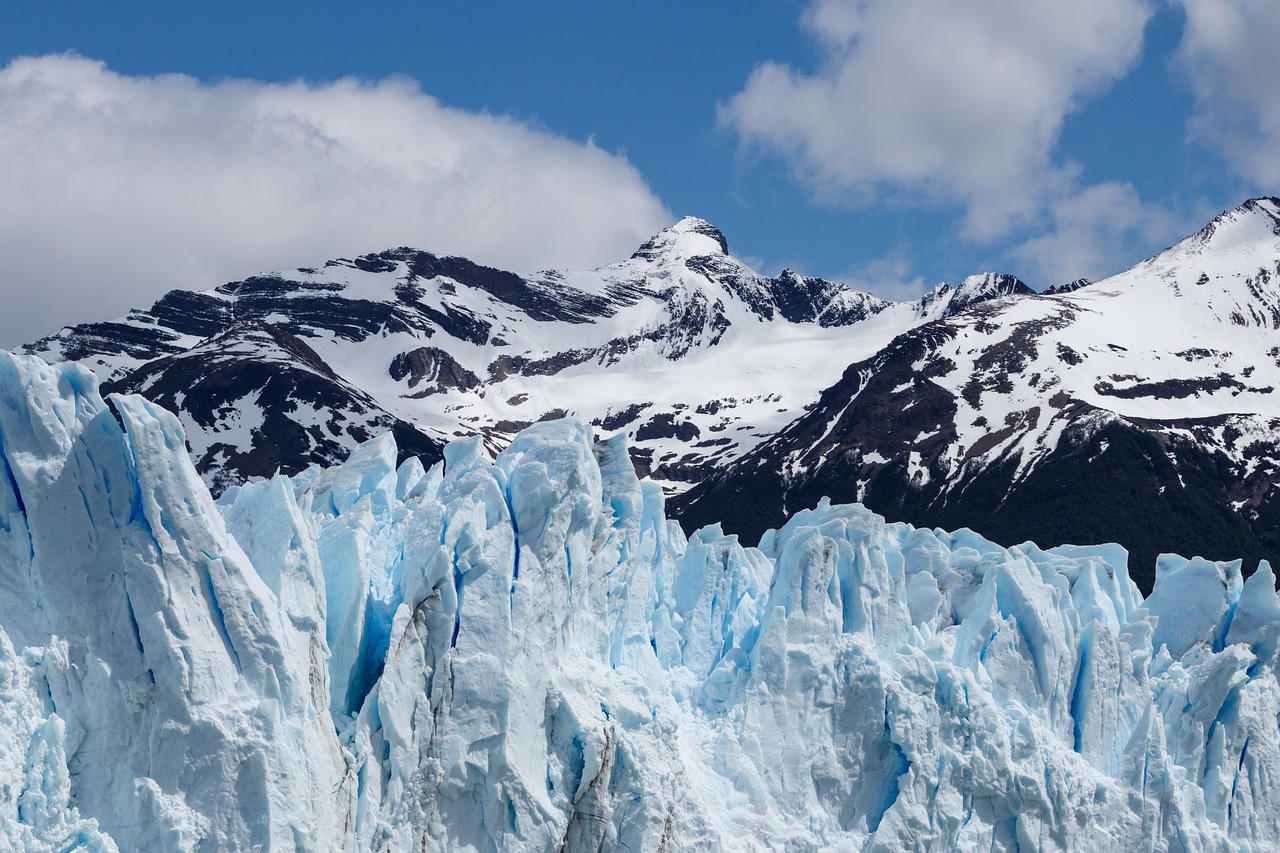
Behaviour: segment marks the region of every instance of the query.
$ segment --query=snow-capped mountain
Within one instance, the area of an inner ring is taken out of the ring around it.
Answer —
[[[447,440],[478,433],[495,452],[528,424],[569,414],[628,436],[639,473],[661,482],[687,529],[718,520],[750,541],[823,496],[863,503],[892,519],[951,528],[968,526],[1001,542],[1120,542],[1132,552],[1138,584],[1149,590],[1157,553],[1168,550],[1217,558],[1280,559],[1280,439],[1276,388],[1280,381],[1280,203],[1256,198],[1152,259],[1103,282],[1080,280],[1037,294],[1015,277],[990,273],[935,288],[915,302],[893,303],[839,284],[792,273],[762,277],[728,253],[725,236],[705,221],[687,218],[645,243],[627,260],[588,272],[546,271],[524,276],[405,248],[227,284],[206,292],[177,291],[117,321],[69,328],[25,349],[50,361],[76,360],[100,373],[108,390],[138,392],[180,414],[198,469],[217,493],[230,484],[340,461],[357,443],[390,428],[404,454],[436,460]]]
[[[1002,542],[1119,541],[1130,549],[1138,582],[1148,589],[1157,553],[1173,550],[1221,559],[1243,556],[1251,560],[1280,555],[1280,321],[1280,200],[1259,198],[1219,217],[1198,233],[1116,277],[1093,283],[1075,283],[1050,294],[991,300],[907,331],[871,357],[855,361],[808,412],[779,434],[678,500],[676,512],[691,525],[727,518],[726,528],[753,538],[824,495],[847,501],[858,500],[894,519],[947,527],[969,526]]]
[[[1029,289],[1010,276],[974,276],[957,288],[942,284],[914,303],[891,303],[840,284],[784,272],[775,278],[761,276],[728,254],[724,235],[703,220],[687,218],[647,242],[629,259],[591,272],[550,271],[524,276],[404,248],[279,275],[260,276],[202,292],[172,291],[150,308],[114,321],[72,327],[24,349],[52,361],[76,360],[96,371],[110,390],[138,392],[180,414],[200,472],[217,491],[234,482],[340,461],[355,445],[382,429],[394,429],[403,452],[439,459],[439,446],[455,437],[480,433],[495,450],[530,423],[568,413],[629,435],[636,464],[677,492],[781,430],[838,377],[846,364],[874,353],[907,327],[953,314],[971,303]]]
[[[1242,583],[1240,564],[1163,557],[1152,596],[1142,599],[1116,546],[1004,549],[974,534],[893,525],[862,507],[818,504],[750,548],[712,526],[688,538],[664,514],[661,488],[634,475],[622,436],[595,443],[589,427],[570,418],[532,425],[492,459],[478,439],[454,441],[429,471],[413,457],[401,464],[390,434],[365,442],[343,465],[228,489],[216,504],[192,466],[178,419],[137,395],[102,398],[88,370],[0,353],[0,849],[29,851],[337,851],[860,850],[871,851],[1266,850],[1280,837],[1280,603],[1268,565]]]

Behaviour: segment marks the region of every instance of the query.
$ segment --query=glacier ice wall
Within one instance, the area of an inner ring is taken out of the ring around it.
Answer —
[[[476,440],[450,444],[444,466],[397,465],[390,437],[366,442],[344,465],[232,489],[215,505],[191,467],[176,419],[135,396],[102,399],[89,372],[0,353],[0,849],[27,850],[998,850],[1268,850],[1280,834],[1280,600],[1268,565],[1242,582],[1239,564],[1163,556],[1152,596],[1142,600],[1119,547],[1001,548],[973,534],[892,525],[860,506],[818,505],[749,549],[710,526],[687,538],[664,516],[661,491],[636,479],[620,439],[598,442],[574,420],[535,424],[493,460]]]

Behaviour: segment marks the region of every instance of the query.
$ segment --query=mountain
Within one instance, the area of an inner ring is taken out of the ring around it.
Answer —
[[[1240,564],[1162,557],[1151,597],[1141,597],[1118,546],[1001,548],[977,535],[894,524],[860,506],[819,503],[748,549],[713,525],[688,538],[665,517],[660,487],[635,477],[622,436],[596,442],[590,427],[570,418],[532,425],[492,459],[477,438],[452,442],[432,469],[399,455],[389,433],[359,445],[343,465],[228,488],[216,504],[192,465],[179,419],[138,395],[100,396],[96,378],[81,366],[0,354],[0,849],[31,851],[519,851],[836,849],[878,851],[1263,850],[1280,834],[1279,603],[1269,565],[1242,582]]]
[[[751,540],[822,497],[861,502],[889,517],[927,526],[970,527],[1000,542],[1115,541],[1129,548],[1138,585],[1149,590],[1158,553],[1174,551],[1220,559],[1280,557],[1280,345],[1280,200],[1256,199],[1219,217],[1198,233],[1120,275],[1091,284],[1013,300],[990,300],[904,332],[876,354],[853,362],[808,413],[677,500],[673,510],[691,527],[724,517],[727,529]]]
[[[181,412],[200,429],[189,432],[189,448],[198,467],[208,473],[213,487],[219,491],[247,479],[269,477],[279,470],[298,470],[300,462],[334,464],[348,457],[352,441],[361,442],[389,429],[395,436],[403,457],[417,456],[430,465],[441,458],[440,446],[409,423],[384,411],[371,396],[338,376],[304,341],[280,326],[242,319],[187,349],[148,361],[111,386],[118,390],[140,393],[171,411]]]
[[[837,378],[850,359],[869,356],[904,329],[1001,295],[1031,291],[1010,276],[974,276],[957,288],[942,284],[916,302],[894,304],[840,284],[785,271],[776,277],[761,276],[730,255],[722,232],[702,220],[687,218],[649,240],[627,260],[591,272],[548,271],[524,276],[404,247],[280,275],[262,275],[202,292],[172,291],[150,307],[115,321],[70,327],[23,349],[52,362],[75,360],[99,373],[107,390],[142,394],[180,415],[199,471],[216,492],[236,482],[338,461],[357,444],[384,428],[395,431],[402,452],[438,459],[441,446],[452,438],[479,433],[495,451],[527,424],[569,413],[629,435],[634,463],[676,493],[780,431]]]
[[[890,302],[842,284],[796,274],[760,275],[731,255],[724,234],[705,221],[688,217],[645,243],[629,259],[594,270],[515,274],[406,247],[232,283],[204,292],[172,291],[149,308],[112,322],[71,327],[24,349],[51,362],[74,360],[99,372],[107,390],[142,394],[180,415],[198,469],[216,494],[235,483],[337,462],[368,437],[391,429],[402,453],[436,461],[448,440],[478,434],[496,452],[529,424],[570,414],[626,437],[638,472],[661,483],[686,531],[718,521],[750,542],[826,495],[920,526],[969,527],[999,542],[1118,542],[1130,551],[1139,587],[1149,591],[1158,554],[1171,550],[1215,559],[1280,560],[1279,352],[1275,333],[1280,324],[1280,202],[1255,198],[1147,262],[1100,282],[1078,280],[1038,294],[1015,277],[990,272],[936,287],[913,302]]]

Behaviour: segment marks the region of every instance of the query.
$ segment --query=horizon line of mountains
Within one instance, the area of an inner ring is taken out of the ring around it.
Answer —
[[[625,432],[636,471],[663,484],[670,512],[687,530],[717,522],[749,543],[822,497],[863,504],[892,521],[952,529],[967,527],[1005,545],[1117,542],[1129,550],[1132,577],[1147,591],[1159,552],[1245,561],[1280,559],[1280,396],[1280,199],[1251,199],[1153,258],[1100,282],[1081,280],[1037,293],[1013,276],[989,273],[935,288],[914,302],[892,302],[838,283],[793,273],[762,276],[731,255],[722,232],[702,220],[687,217],[644,244],[628,259],[589,272],[544,271],[525,276],[406,247],[238,281],[205,291],[177,290],[117,320],[72,326],[19,349],[51,362],[77,361],[96,371],[106,391],[138,393],[179,415],[197,468],[215,494],[246,481],[340,462],[358,443],[388,429],[402,454],[435,463],[451,438],[478,433],[495,452],[531,423],[572,414],[607,432]]]

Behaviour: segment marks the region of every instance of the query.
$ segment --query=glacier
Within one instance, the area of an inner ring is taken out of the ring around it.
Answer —
[[[1264,851],[1280,836],[1280,603],[1270,565],[1243,579],[1241,563],[1161,556],[1153,593],[1143,600],[1119,546],[1001,547],[969,531],[913,529],[856,506],[820,502],[749,548],[713,525],[688,536],[666,516],[660,487],[636,478],[622,437],[601,440],[572,418],[534,424],[494,458],[477,438],[454,441],[429,471],[414,458],[400,464],[390,435],[361,444],[344,464],[231,488],[215,502],[191,465],[178,419],[138,396],[103,396],[86,368],[0,352],[0,849],[33,851],[788,850]]]

